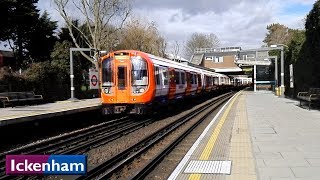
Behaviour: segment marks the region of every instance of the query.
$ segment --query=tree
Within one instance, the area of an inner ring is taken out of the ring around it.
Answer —
[[[278,44],[284,44],[288,45],[291,39],[293,34],[293,30],[289,28],[284,25],[278,23],[274,23],[267,26],[268,33],[267,33],[265,38],[263,41],[263,42],[269,44],[267,45]]]
[[[320,18],[319,20],[320,14],[320,1],[318,0],[314,5],[312,10],[311,10],[307,16],[305,27],[306,29],[306,39],[303,50],[303,58],[301,58],[299,63],[304,65],[302,70],[302,66],[300,67],[302,72],[303,71],[309,75],[305,78],[305,79],[304,83],[307,84],[306,88],[315,87],[320,87],[320,71],[319,73],[320,65]]]
[[[198,48],[215,48],[219,46],[220,45],[220,41],[216,35],[212,33],[208,34],[198,33],[193,33],[187,41],[185,47],[186,57],[191,57],[194,53],[194,51]]]
[[[10,25],[12,25],[12,18],[11,14],[13,14],[14,10],[14,1],[10,0],[1,0],[0,3],[0,20],[1,24],[0,29],[0,41],[6,41],[10,35],[11,33],[10,34],[11,29]]]
[[[180,49],[180,45],[178,41],[175,41],[174,45],[173,46],[173,51],[174,59],[177,59]]]
[[[134,49],[160,56],[164,57],[165,51],[166,43],[164,39],[160,34],[155,24],[140,20],[141,19],[133,19],[127,23],[122,31],[122,32],[119,45],[118,44],[117,49]]]
[[[16,59],[16,67],[17,69],[27,65],[29,60],[36,61],[44,61],[50,59],[50,53],[56,40],[54,33],[57,27],[56,22],[50,20],[47,12],[44,12],[42,16],[39,15],[39,11],[36,7],[37,0],[5,0],[0,2],[1,20],[2,18],[3,25],[0,26],[0,40],[5,41],[9,44],[15,55]]]
[[[71,37],[73,42],[76,47],[80,48],[81,46],[78,42],[75,34],[75,30],[77,31],[88,47],[100,50],[103,49],[110,50],[115,40],[111,38],[113,34],[120,30],[129,15],[131,8],[129,0],[91,0],[93,1],[84,0],[72,1],[72,6],[69,0],[54,0],[60,14],[65,21]],[[85,28],[79,28],[73,23],[75,19],[79,18],[80,14],[80,20],[84,21],[83,26]],[[89,56],[82,52],[81,53],[84,57],[93,63],[96,64],[94,60]],[[79,17],[76,18],[71,16],[71,14],[75,14]],[[69,9],[66,7],[70,5],[73,8]]]
[[[57,40],[57,38],[54,34],[57,27],[57,22],[55,21],[51,21],[51,20],[47,12],[45,11],[38,20],[34,27],[33,31],[31,32],[30,37],[26,46],[27,51],[33,62],[46,61],[50,58],[50,54]]]
[[[0,6],[4,5],[5,8],[9,8],[4,12],[4,17],[1,17],[7,19],[3,21],[5,25],[0,27],[1,37],[0,35],[2,41],[7,41],[11,48],[14,52],[17,60],[17,67],[21,67],[24,59],[27,55],[26,47],[30,39],[30,35],[34,29],[34,25],[36,24],[39,17],[39,11],[35,5],[39,0],[17,0],[15,1],[5,0],[1,2]]]
[[[301,82],[301,78],[305,72],[301,72],[301,67],[305,65],[302,64],[298,66],[301,66],[299,67],[296,65],[300,63],[299,62],[303,53],[302,51],[305,41],[305,31],[303,30],[293,30],[293,32],[291,40],[288,46],[287,52],[286,50],[285,53],[285,58],[284,62],[285,72],[284,70],[285,75],[285,79],[286,95],[290,96],[294,95],[297,90],[301,88],[301,84],[303,84],[303,82]],[[295,83],[294,82],[294,86],[295,93],[290,87],[290,70],[288,65],[293,64],[294,79]]]

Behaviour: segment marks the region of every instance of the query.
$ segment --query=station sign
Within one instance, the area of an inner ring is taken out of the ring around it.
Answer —
[[[97,70],[93,69],[89,69],[89,77],[90,89],[99,89],[99,80],[98,76],[99,74]]]

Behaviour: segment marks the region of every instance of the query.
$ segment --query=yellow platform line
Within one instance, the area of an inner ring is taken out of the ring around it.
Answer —
[[[210,138],[201,154],[199,158],[199,160],[208,160],[210,155],[211,154],[217,139],[219,134],[226,119],[230,111],[232,106],[239,95],[241,93],[239,92],[233,99],[222,116],[220,120]],[[201,174],[192,174],[189,176],[189,180],[200,180],[201,178]]]

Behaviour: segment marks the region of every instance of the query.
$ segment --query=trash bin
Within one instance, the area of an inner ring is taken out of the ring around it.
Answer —
[[[275,89],[275,94],[276,96],[280,96],[280,89],[281,88],[277,87]]]

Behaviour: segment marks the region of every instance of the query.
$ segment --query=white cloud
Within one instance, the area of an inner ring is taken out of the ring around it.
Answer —
[[[223,46],[241,46],[244,48],[260,47],[267,31],[266,28],[268,24],[279,22],[291,28],[303,28],[304,24],[303,19],[310,10],[315,0],[237,0],[200,0],[196,1],[190,0],[164,0],[158,1],[134,0],[133,7],[134,12],[143,17],[147,17],[151,21],[155,21],[160,31],[172,46],[173,42],[178,40],[180,44],[186,41],[189,36],[194,32],[213,33],[218,36]],[[60,27],[63,22],[59,14],[54,8],[53,1],[39,0],[39,7],[41,10],[46,9],[54,20],[58,20]],[[310,7],[306,12],[302,11],[285,12],[286,8],[290,6],[299,6]]]

